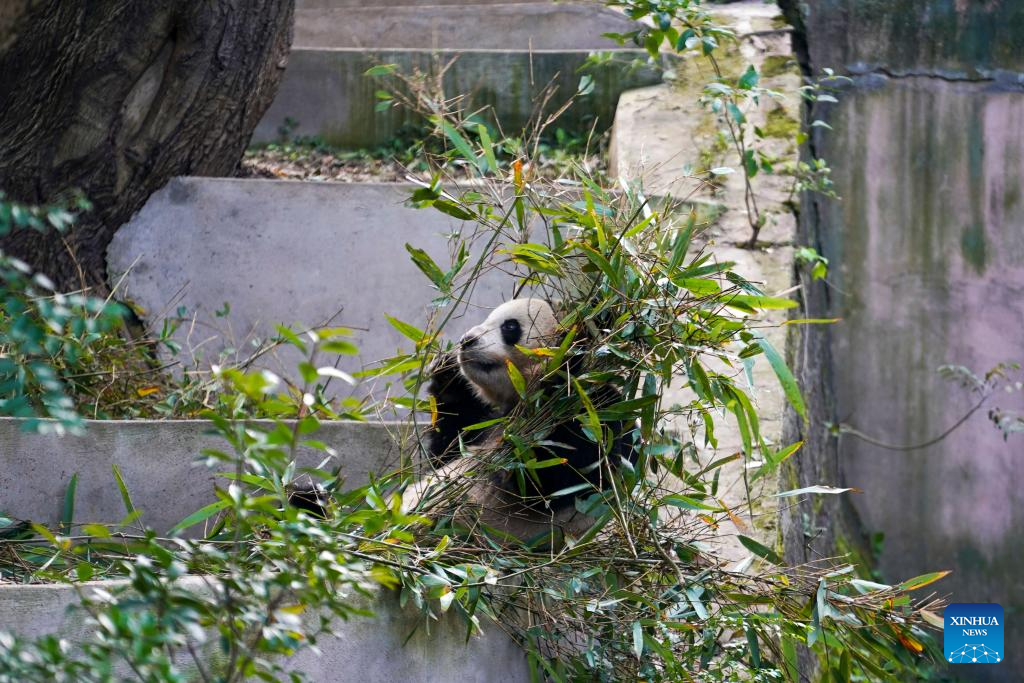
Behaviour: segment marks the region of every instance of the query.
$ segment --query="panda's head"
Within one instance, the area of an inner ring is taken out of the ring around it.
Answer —
[[[535,298],[522,298],[509,301],[494,309],[484,322],[468,330],[459,341],[458,358],[461,371],[483,400],[499,409],[508,410],[519,397],[509,377],[507,364],[510,360],[528,381],[535,377],[541,366],[539,358],[524,355],[517,347],[533,349],[556,345],[559,341],[558,320],[552,307],[546,300]]]

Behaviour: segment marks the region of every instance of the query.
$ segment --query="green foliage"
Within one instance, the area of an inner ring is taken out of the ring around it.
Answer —
[[[134,528],[136,506],[115,469],[127,516],[119,525],[87,524],[72,531],[74,488],[68,489],[67,522],[57,534],[36,525],[36,534],[6,518],[0,525],[0,556],[16,552],[21,567],[37,563],[27,580],[84,581],[101,576],[125,579],[99,592],[80,590],[80,608],[91,637],[75,649],[52,635],[28,643],[0,633],[0,680],[4,683],[59,680],[100,681],[121,670],[144,681],[237,681],[245,679],[294,680],[299,674],[285,671],[283,656],[314,645],[335,619],[369,614],[364,607],[380,587],[397,586],[396,562],[388,559],[403,554],[401,543],[411,537],[402,530],[420,521],[401,513],[385,479],[331,498],[340,483],[332,473],[309,470],[325,483],[325,502],[332,514],[322,521],[288,504],[289,492],[298,479],[312,476],[294,466],[298,448],[320,450],[328,461],[334,453],[314,436],[320,422],[314,411],[314,377],[297,393],[279,390],[274,377],[262,372],[223,370],[217,411],[205,414],[228,448],[204,451],[208,465],[220,471],[216,502],[185,518],[177,527],[178,532],[205,524],[206,533],[196,540],[173,536],[166,539]],[[329,344],[343,336],[336,330],[318,330],[307,343],[296,338],[289,342],[307,354],[305,363],[313,366]],[[246,421],[252,414],[280,415],[267,426]]]
[[[1006,398],[1024,392],[1024,375],[1018,362],[1004,362],[996,365],[980,376],[966,367],[954,365],[941,366],[937,371],[947,380],[956,382],[963,388],[980,397],[977,407],[986,405],[992,397],[1001,393]],[[999,406],[990,406],[987,412],[988,417],[995,427],[1001,431],[1005,441],[1013,434],[1024,433],[1024,413]]]
[[[446,188],[441,175],[411,196],[413,205],[468,217],[469,227],[450,238],[451,263],[429,262],[412,246],[409,253],[437,291],[435,317],[413,335],[416,350],[384,361],[374,375],[399,375],[414,398],[395,401],[400,407],[437,410],[417,397],[433,357],[445,350],[446,325],[484,271],[495,268],[516,277],[516,290],[558,301],[566,338],[560,346],[533,352],[547,365],[543,379],[532,383],[519,373],[509,373],[523,404],[501,421],[502,446],[473,454],[473,469],[429,488],[422,509],[434,519],[429,533],[416,535],[420,545],[443,544],[450,556],[468,556],[496,575],[497,592],[457,591],[452,601],[470,615],[496,596],[517,609],[503,619],[527,649],[539,677],[555,680],[680,680],[700,674],[700,680],[796,680],[795,652],[806,646],[836,662],[836,676],[848,671],[871,680],[901,680],[914,655],[889,657],[878,664],[878,650],[912,649],[928,639],[920,625],[928,599],[913,606],[905,592],[916,585],[861,592],[846,566],[785,567],[776,550],[745,534],[738,541],[750,554],[743,567],[758,571],[722,571],[704,540],[722,524],[737,519],[718,491],[723,467],[740,457],[755,480],[772,474],[801,444],[768,446],[747,383],[750,364],[763,354],[797,413],[805,414],[799,388],[780,355],[751,325],[761,309],[793,305],[770,297],[698,246],[696,213],[668,206],[656,211],[632,186],[610,191],[584,173],[577,173],[575,190],[562,193],[541,179],[528,179],[514,162],[509,183],[485,183],[465,193]],[[601,450],[607,449],[616,423],[636,424],[637,463],[606,472],[610,484],[598,490],[585,482],[555,495],[573,495],[589,526],[572,532],[542,527],[519,541],[488,525],[465,496],[473,478],[505,477],[521,484],[551,462],[544,438],[556,424],[576,421]],[[716,443],[715,428],[725,415],[735,423],[741,438],[740,452],[709,463],[697,454]],[[471,163],[483,166],[487,150],[452,123],[442,131]],[[622,399],[610,405],[600,399],[606,386],[615,386]],[[837,494],[840,490],[814,487],[791,495]],[[672,391],[682,380],[687,392]]]
[[[646,48],[653,57],[663,49],[679,53],[695,53],[707,61],[716,77],[704,86],[701,102],[723,120],[728,147],[734,152],[736,165],[744,173],[745,201],[751,232],[748,247],[756,246],[758,236],[767,219],[758,207],[752,184],[753,178],[760,172],[773,173],[773,159],[760,150],[754,141],[764,137],[760,129],[752,125],[748,119],[749,112],[758,107],[764,98],[781,99],[783,94],[761,85],[761,75],[753,65],[747,65],[740,74],[727,73],[721,60],[726,45],[736,41],[736,35],[729,29],[719,24],[698,0],[605,0],[606,5],[623,8],[629,16],[638,20],[651,19],[654,27],[645,27],[631,33],[610,35],[622,42],[629,41]],[[730,167],[711,168],[714,175],[734,172]]]
[[[191,322],[184,307],[164,318],[158,332],[147,332],[136,339],[126,330],[127,307],[112,300],[116,290],[106,300],[83,292],[59,293],[43,273],[35,273],[23,262],[0,251],[0,415],[27,418],[23,424],[26,430],[81,433],[87,419],[194,417],[215,405],[222,387],[217,379],[192,367],[177,375],[165,371],[181,363],[175,358],[182,349],[173,336],[182,324]],[[81,196],[41,208],[10,201],[0,192],[0,237],[16,230],[65,230],[74,224],[78,214],[91,208]],[[317,398],[315,408],[322,417],[363,419],[366,407],[355,399],[329,400],[323,395],[329,376],[312,389]],[[284,335],[262,342],[253,339],[255,356],[282,342]],[[219,360],[222,367],[232,367],[228,357],[235,352],[228,348]],[[161,348],[173,359],[162,363],[156,353]],[[231,312],[228,303],[216,316],[225,317]],[[335,338],[330,343],[336,347],[344,342]]]
[[[825,278],[827,274],[829,261],[812,247],[800,247],[794,251],[794,259],[797,264],[804,267],[809,267],[813,281]]]
[[[62,294],[54,291],[52,282],[43,274],[33,272],[24,262],[0,252],[0,273],[2,304],[0,312],[0,414],[28,418],[26,429],[80,432],[84,424],[68,388],[69,377],[75,375],[93,345],[120,323],[124,311],[118,304],[81,293]],[[0,236],[18,230],[64,230],[74,223],[76,212],[89,209],[88,203],[82,198],[46,207],[33,207],[7,200],[0,192]],[[36,419],[42,417],[53,418],[53,422]]]
[[[316,330],[302,335],[282,326],[279,340],[303,353],[299,384],[284,384],[270,373],[221,368],[206,416],[227,445],[202,454],[220,476],[215,501],[181,520],[174,533],[202,532],[202,539],[162,538],[136,527],[139,505],[114,470],[110,479],[125,504],[121,525],[74,524],[75,485],[65,495],[64,521],[57,531],[0,519],[0,553],[30,581],[124,577],[128,583],[81,599],[92,637],[76,650],[51,637],[29,642],[0,636],[0,681],[102,680],[117,666],[144,680],[285,678],[282,656],[314,644],[333,619],[359,615],[365,602],[339,598],[345,589],[369,595],[378,586],[401,586],[401,603],[417,607],[428,621],[452,611],[473,631],[486,619],[498,619],[521,641],[539,675],[551,680],[796,680],[796,651],[806,646],[828,657],[830,673],[878,680],[904,680],[915,653],[927,645],[928,599],[912,603],[909,593],[931,581],[929,576],[894,587],[858,583],[846,566],[784,567],[776,549],[744,532],[738,542],[751,553],[741,567],[725,570],[707,542],[721,525],[736,518],[720,491],[722,468],[739,458],[760,479],[800,447],[767,445],[747,385],[748,365],[764,354],[797,407],[800,393],[750,324],[760,309],[790,305],[769,296],[699,247],[696,210],[655,209],[632,187],[609,192],[584,173],[570,192],[525,174],[522,160],[514,160],[508,179],[465,192],[447,191],[440,176],[412,196],[413,205],[471,216],[468,231],[452,236],[451,261],[438,263],[410,244],[409,253],[437,292],[437,313],[424,329],[389,319],[416,348],[365,374],[400,376],[413,396],[393,401],[398,407],[428,409],[417,396],[427,362],[442,349],[446,321],[486,269],[501,268],[526,286],[560,301],[565,339],[558,347],[533,352],[546,364],[545,383],[514,377],[523,405],[497,424],[504,432],[503,447],[479,456],[472,472],[430,492],[427,518],[402,512],[396,490],[410,479],[406,470],[348,491],[328,465],[335,454],[315,437],[321,418],[336,416],[323,397],[323,380],[336,374],[322,354],[354,352],[345,329]],[[637,464],[607,471],[610,486],[597,490],[584,483],[556,494],[573,497],[587,525],[571,532],[542,527],[533,539],[517,539],[467,519],[466,488],[477,478],[503,471],[520,483],[552,464],[543,437],[558,421],[578,421],[602,451],[608,447],[614,423],[636,423]],[[325,519],[316,519],[286,502],[297,481],[308,476],[321,483]],[[727,415],[743,437],[740,452],[709,462],[698,454],[702,446],[716,445],[715,427]],[[455,126],[474,164],[489,165],[485,137]],[[294,464],[299,447],[323,451],[323,463],[303,473]],[[619,389],[620,401],[601,400],[609,383]],[[251,423],[254,415],[270,416],[270,424]],[[686,393],[669,391],[682,380]]]
[[[596,135],[594,130],[567,129],[557,125],[559,117],[578,98],[587,96],[593,90],[593,76],[582,74],[578,91],[546,118],[538,115],[523,131],[505,131],[484,111],[471,112],[449,111],[445,108],[450,102],[442,87],[443,71],[435,75],[416,70],[405,74],[394,67],[384,70],[371,69],[365,74],[378,79],[387,90],[377,90],[377,95],[387,107],[401,107],[414,114],[421,122],[415,143],[406,149],[406,155],[395,157],[412,170],[433,172],[441,169],[451,179],[465,175],[472,178],[506,174],[516,160],[531,159],[531,164],[525,171],[528,176],[552,179],[571,178],[577,167],[586,167],[589,173],[600,176],[604,173],[609,134]],[[600,69],[601,57],[593,54],[582,70]],[[545,93],[538,105],[546,104],[551,93]]]
[[[744,174],[746,215],[752,232],[748,245],[752,249],[769,217],[759,209],[752,182],[759,173],[775,173],[780,160],[763,150],[761,144],[765,138],[789,137],[806,152],[807,160],[797,159],[781,167],[796,178],[794,192],[811,191],[834,196],[829,167],[825,160],[813,157],[813,149],[804,145],[809,137],[780,107],[770,110],[764,127],[753,125],[749,116],[766,100],[782,100],[786,94],[764,86],[761,80],[779,75],[788,68],[789,58],[771,57],[764,62],[762,74],[749,64],[734,72],[726,66],[733,56],[726,51],[738,41],[733,32],[719,23],[700,0],[604,0],[605,5],[622,8],[631,18],[648,21],[653,24],[625,34],[607,34],[621,43],[629,42],[646,49],[654,57],[663,49],[704,59],[711,67],[714,78],[704,86],[701,102],[720,118],[724,125],[724,140],[714,143],[732,150],[736,169],[711,165],[720,154],[704,151],[701,162],[714,178],[738,169]],[[800,96],[808,102],[836,102],[830,91],[843,80],[827,68],[820,80],[809,79],[799,90]],[[810,123],[811,128],[829,128],[825,121],[815,120]]]
[[[137,504],[115,470],[111,473],[126,508],[121,525],[74,525],[75,484],[69,486],[58,531],[0,518],[0,554],[24,581],[84,581],[101,575],[128,579],[108,595],[81,595],[93,637],[76,650],[51,637],[27,643],[0,634],[0,681],[103,680],[118,665],[144,680],[285,678],[280,657],[312,645],[334,620],[364,613],[342,593],[371,595],[377,586],[400,587],[401,604],[417,607],[427,622],[448,611],[463,619],[469,635],[486,619],[496,619],[522,643],[539,679],[556,681],[801,680],[796,654],[807,647],[821,658],[823,674],[838,680],[909,680],[915,677],[938,602],[910,595],[940,577],[936,573],[891,586],[858,580],[850,565],[825,563],[788,568],[774,545],[757,539],[725,500],[723,473],[739,464],[751,509],[757,502],[752,485],[772,475],[802,444],[768,444],[751,391],[753,363],[768,362],[793,409],[804,415],[800,390],[779,353],[755,329],[760,311],[792,304],[767,295],[699,245],[703,219],[693,207],[654,206],[628,182],[612,191],[582,163],[572,162],[553,177],[538,171],[544,128],[518,139],[504,137],[481,121],[434,110],[422,159],[432,178],[410,196],[410,204],[466,220],[466,230],[453,235],[447,262],[407,244],[410,257],[436,292],[434,314],[423,329],[391,317],[387,321],[415,346],[361,375],[401,381],[410,394],[390,401],[417,421],[437,409],[421,397],[427,366],[444,349],[447,323],[490,269],[509,273],[517,293],[532,291],[558,301],[565,338],[559,346],[531,352],[546,366],[540,382],[510,368],[510,378],[523,401],[509,416],[485,424],[503,431],[499,447],[473,453],[470,469],[428,488],[420,514],[404,513],[398,493],[412,478],[408,468],[349,491],[329,463],[336,454],[315,437],[322,418],[361,417],[367,405],[335,405],[324,396],[326,379],[348,379],[319,355],[355,352],[345,330],[316,330],[303,335],[281,326],[277,339],[304,354],[295,384],[266,373],[221,368],[210,393],[197,402],[227,446],[202,453],[219,474],[216,500],[182,519],[169,539],[135,528]],[[527,481],[555,463],[545,439],[553,425],[574,421],[607,457],[618,424],[632,425],[638,462],[602,463],[605,487],[581,483],[553,495],[574,497],[579,529],[541,524],[525,539],[484,523],[466,493],[476,483],[500,476],[525,494]],[[621,2],[634,16],[655,18],[655,28],[630,36],[655,54],[662,44],[712,57],[731,33],[714,25],[697,1]],[[745,144],[746,105],[776,95],[760,86],[761,74],[749,68],[707,84],[705,102],[729,121],[729,138],[748,181],[772,163]],[[317,519],[288,504],[290,492],[305,477],[318,483],[325,519]],[[750,555],[728,569],[713,547],[728,523],[740,529],[736,543]],[[708,462],[723,421],[732,422],[739,436],[737,451]],[[376,94],[383,108],[407,101],[435,103],[405,80],[406,88]],[[320,466],[299,472],[295,456],[300,447],[324,452]],[[782,496],[839,495],[842,490],[813,485]],[[481,181],[465,192],[452,182],[468,175]],[[385,64],[370,75],[392,79],[396,72]],[[562,147],[589,144],[562,133]],[[403,451],[403,462],[413,462],[417,445]],[[185,531],[203,533],[198,541],[181,538]]]

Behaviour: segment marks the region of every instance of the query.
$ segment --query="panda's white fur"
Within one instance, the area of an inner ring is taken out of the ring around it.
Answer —
[[[459,341],[458,358],[460,371],[469,382],[482,400],[503,413],[511,409],[519,398],[510,378],[507,364],[511,361],[528,382],[534,380],[540,367],[538,360],[525,354],[518,348],[535,349],[559,344],[558,320],[551,305],[546,300],[535,298],[522,298],[509,301],[495,308],[482,323],[469,329]],[[519,327],[513,343],[509,343],[511,332],[506,326],[511,324]]]
[[[577,512],[570,497],[560,497],[550,510],[526,505],[516,492],[513,475],[506,470],[474,478],[474,471],[482,461],[475,457],[461,457],[459,442],[472,444],[469,452],[488,451],[500,443],[501,429],[462,432],[463,427],[508,414],[520,399],[509,375],[508,363],[513,364],[529,385],[537,382],[543,369],[543,359],[525,353],[521,350],[556,346],[563,340],[557,315],[549,302],[534,297],[508,301],[494,309],[483,322],[469,329],[460,339],[457,350],[457,374],[451,356],[442,357],[434,367],[428,391],[437,401],[438,418],[431,431],[430,448],[434,473],[407,488],[403,497],[403,509],[407,511],[429,506],[429,498],[446,486],[464,488],[459,520],[467,526],[480,524],[523,540],[555,531],[581,533],[593,520]],[[581,480],[576,468],[591,470],[602,454],[583,434],[577,425],[559,425],[548,438],[553,443],[572,444],[553,454],[571,463],[538,471],[539,476],[551,482],[550,490],[560,490]],[[618,395],[611,387],[606,390]]]

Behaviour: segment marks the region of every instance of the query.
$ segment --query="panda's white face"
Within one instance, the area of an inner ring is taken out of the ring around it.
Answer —
[[[507,362],[511,361],[528,381],[533,379],[540,367],[540,361],[534,357],[526,356],[516,346],[532,349],[555,345],[559,342],[558,321],[549,303],[543,299],[523,298],[509,301],[496,308],[483,323],[468,330],[459,342],[458,359],[462,373],[476,389],[482,400],[504,410],[511,408],[518,396],[508,374]]]

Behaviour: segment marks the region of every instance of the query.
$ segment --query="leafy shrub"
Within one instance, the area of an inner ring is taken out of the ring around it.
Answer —
[[[139,513],[123,487],[126,517],[119,525],[86,524],[73,532],[70,524],[59,535],[35,524],[37,534],[0,550],[33,554],[43,541],[48,560],[34,571],[31,578],[78,582],[100,577],[125,579],[100,591],[78,589],[92,637],[78,647],[50,636],[28,643],[0,633],[0,680],[4,683],[59,680],[101,681],[121,671],[143,681],[235,681],[255,677],[267,680],[296,679],[297,674],[288,674],[280,657],[314,645],[334,620],[369,614],[362,606],[379,586],[397,586],[398,578],[387,557],[407,535],[401,529],[420,521],[399,512],[395,499],[385,493],[386,480],[338,495],[328,520],[319,520],[288,504],[289,490],[299,475],[293,464],[298,447],[331,450],[311,437],[320,421],[311,411],[313,381],[296,396],[278,388],[276,378],[264,372],[231,370],[220,373],[219,411],[205,414],[229,448],[203,453],[210,466],[224,470],[216,501],[182,520],[169,538],[131,528]],[[328,330],[308,348],[309,363],[323,347],[341,343],[340,331]],[[187,541],[177,533],[207,523],[205,538]],[[247,423],[247,417],[256,413],[281,415],[268,426]],[[314,377],[334,370],[325,365]]]
[[[473,228],[452,238],[453,263],[442,266],[410,244],[409,251],[438,292],[438,311],[425,330],[393,321],[416,345],[416,352],[391,359],[371,374],[398,374],[415,392],[397,404],[430,409],[415,398],[425,365],[440,348],[445,322],[485,269],[500,268],[562,300],[569,343],[539,352],[556,378],[567,358],[579,358],[584,371],[574,376],[558,402],[525,384],[523,405],[503,424],[507,447],[481,457],[477,477],[500,468],[528,473],[542,461],[540,439],[552,420],[579,419],[598,440],[612,421],[637,419],[642,437],[638,467],[625,469],[608,491],[577,491],[578,507],[593,520],[589,530],[541,550],[459,524],[460,492],[454,488],[438,497],[431,521],[401,512],[396,488],[411,478],[408,469],[347,492],[327,464],[332,453],[315,436],[320,421],[316,385],[333,370],[317,354],[352,352],[344,330],[321,330],[302,338],[282,327],[281,338],[305,354],[299,387],[280,387],[268,373],[221,370],[215,410],[206,414],[230,448],[202,454],[225,480],[215,502],[183,519],[178,529],[207,525],[204,539],[163,538],[130,530],[138,513],[125,490],[126,526],[87,525],[78,536],[36,527],[37,537],[4,543],[7,552],[46,547],[46,559],[32,577],[79,581],[106,575],[128,580],[103,595],[82,595],[94,636],[78,649],[51,637],[29,642],[0,638],[0,680],[101,680],[117,666],[144,680],[236,680],[251,676],[282,681],[285,655],[311,645],[339,619],[364,613],[338,591],[369,592],[375,585],[400,586],[403,604],[415,605],[429,621],[453,611],[472,629],[495,617],[522,643],[540,676],[556,680],[797,679],[797,651],[805,646],[829,655],[837,670],[879,680],[907,676],[897,650],[926,648],[930,601],[912,602],[908,593],[941,577],[933,574],[893,587],[858,580],[847,565],[785,567],[773,548],[744,533],[738,540],[751,553],[741,567],[725,568],[710,543],[737,512],[723,504],[719,473],[726,464],[741,457],[753,487],[799,447],[766,444],[743,380],[747,364],[760,356],[772,365],[798,411],[800,394],[776,352],[759,337],[747,317],[764,307],[790,305],[766,295],[698,246],[695,214],[655,209],[632,187],[613,194],[582,175],[580,190],[530,182],[516,162],[510,178],[463,193],[447,193],[440,179],[412,196],[415,203],[472,219]],[[296,479],[295,452],[301,446],[324,450],[325,465],[307,473],[323,482],[327,519],[315,519],[286,503]],[[711,463],[699,457],[698,444],[714,444],[716,421],[729,412],[741,428],[742,452]],[[624,401],[596,410],[587,396],[603,382],[616,383]],[[472,152],[468,161],[482,174],[489,154],[452,125],[446,133]],[[672,383],[683,379],[693,394],[670,399]],[[251,415],[272,415],[269,427],[248,422]],[[831,495],[825,487],[784,495]]]
[[[119,324],[123,315],[123,308],[116,303],[82,293],[63,294],[54,291],[52,283],[44,274],[34,272],[19,259],[0,253],[0,276],[3,300],[0,312],[0,414],[28,418],[26,429],[80,432],[84,425],[68,387],[69,378],[82,369],[82,360],[96,343]],[[33,207],[7,200],[0,192],[0,237],[16,230],[64,230],[74,222],[77,211],[88,210],[89,204],[81,198],[47,207]],[[39,417],[53,418],[54,422],[40,421]]]
[[[834,679],[903,680],[914,677],[939,601],[910,595],[942,577],[941,571],[891,586],[860,580],[847,563],[786,566],[772,543],[757,539],[723,497],[723,472],[740,464],[749,510],[762,503],[757,490],[801,444],[773,444],[764,438],[749,385],[751,363],[768,362],[796,413],[804,415],[801,393],[780,354],[756,329],[758,311],[792,304],[770,296],[701,247],[699,216],[673,205],[656,206],[629,184],[610,190],[584,168],[572,167],[575,176],[547,183],[530,163],[543,130],[521,136],[525,143],[507,144],[475,121],[432,111],[436,140],[421,149],[430,169],[458,168],[480,181],[467,191],[440,171],[409,202],[466,221],[468,228],[451,239],[449,263],[439,263],[413,244],[407,251],[437,292],[434,314],[423,329],[398,320],[391,321],[416,347],[363,374],[392,377],[410,391],[392,404],[412,411],[414,424],[433,412],[421,391],[430,361],[446,348],[442,335],[484,272],[500,270],[515,279],[515,293],[533,289],[562,302],[565,343],[536,352],[559,392],[513,379],[522,397],[522,405],[501,421],[503,446],[476,457],[468,476],[432,494],[429,520],[401,512],[396,492],[416,475],[410,468],[348,492],[330,471],[309,472],[323,481],[327,519],[318,521],[287,505],[298,444],[324,449],[314,438],[319,419],[315,354],[300,369],[306,387],[277,393],[265,373],[221,372],[225,388],[209,416],[232,449],[204,454],[229,482],[212,504],[183,520],[182,527],[209,522],[206,540],[186,541],[142,535],[103,570],[129,577],[132,586],[103,604],[87,600],[98,636],[77,655],[51,639],[30,644],[0,639],[0,679],[35,680],[66,671],[97,678],[119,658],[154,681],[181,677],[177,660],[206,661],[190,648],[214,633],[227,668],[202,675],[228,681],[253,674],[274,681],[284,672],[270,655],[285,654],[314,642],[333,617],[357,613],[334,593],[340,586],[400,585],[402,602],[419,608],[427,621],[454,611],[474,630],[484,618],[496,618],[525,648],[539,680],[802,680],[798,653],[817,655]],[[639,463],[624,466],[606,489],[568,491],[591,526],[578,534],[523,543],[462,522],[466,487],[501,470],[523,481],[545,467],[543,438],[556,421],[579,420],[600,450],[614,421],[637,422]],[[96,573],[93,550],[111,550],[107,529],[90,527],[83,542],[39,528],[65,564],[62,576],[89,578]],[[657,29],[635,37],[655,51],[663,40],[711,53],[724,34],[691,12],[692,36],[670,26],[680,15],[666,12]],[[720,80],[708,92],[741,129],[744,124],[730,106],[760,95],[756,73]],[[701,450],[717,446],[716,427],[728,416],[741,436],[737,452],[710,462]],[[714,549],[731,524],[747,557],[732,567]],[[700,3],[626,3],[642,14],[696,8]],[[593,393],[611,382],[624,398],[611,406],[594,406]],[[202,574],[214,589],[207,595],[179,582],[186,572]],[[307,341],[282,331],[285,342],[313,354],[327,331]],[[749,180],[760,169],[755,154],[741,145],[739,152]],[[317,605],[329,614],[311,627],[294,616]],[[777,496],[838,495],[843,490],[814,486]],[[245,422],[256,413],[274,418],[268,429]],[[761,223],[753,215],[753,243]],[[415,442],[404,461],[415,462]]]
[[[521,161],[505,177],[493,162],[493,151],[473,127],[451,121],[441,128],[455,150],[483,181],[467,191],[436,178],[411,196],[411,204],[465,220],[470,227],[450,239],[450,263],[439,263],[411,244],[406,249],[437,292],[436,313],[423,330],[398,320],[392,323],[415,344],[415,352],[385,360],[377,374],[399,373],[413,398],[395,401],[427,415],[435,408],[419,397],[431,360],[446,349],[445,328],[485,271],[496,270],[515,276],[515,293],[531,291],[561,302],[566,340],[557,347],[533,352],[547,364],[544,382],[530,386],[510,376],[523,398],[519,408],[495,423],[504,431],[500,448],[474,454],[470,472],[433,489],[426,509],[435,522],[422,544],[443,543],[446,554],[471,557],[485,571],[495,571],[498,588],[479,587],[479,579],[451,590],[467,614],[476,614],[480,604],[507,605],[502,621],[526,647],[539,674],[554,680],[675,680],[698,675],[699,680],[797,680],[797,651],[810,647],[840,675],[854,673],[872,680],[901,680],[930,640],[923,626],[937,604],[930,597],[914,604],[907,593],[942,577],[941,572],[893,587],[861,581],[849,564],[787,567],[773,548],[752,537],[720,491],[723,468],[740,459],[750,509],[759,504],[757,489],[801,444],[769,444],[762,433],[754,400],[747,390],[752,362],[768,362],[797,414],[805,415],[801,394],[780,353],[757,331],[756,314],[766,308],[790,308],[792,301],[771,297],[701,247],[697,214],[671,205],[656,207],[631,185],[608,191],[582,171],[570,190],[525,174]],[[577,497],[576,508],[593,522],[577,536],[531,540],[520,547],[476,524],[465,510],[467,479],[511,472],[520,483],[551,464],[543,440],[556,423],[579,420],[599,449],[610,441],[610,425],[622,421],[639,424],[639,463],[625,466],[604,491],[582,485],[561,493]],[[750,555],[739,568],[726,569],[712,543],[729,523],[739,528],[738,542]],[[716,426],[728,414],[741,436],[739,452],[710,462],[700,452],[717,446]],[[594,406],[593,394],[612,383],[624,398],[613,406]],[[845,490],[818,485],[777,496],[838,495]],[[895,654],[880,661],[879,650]]]

